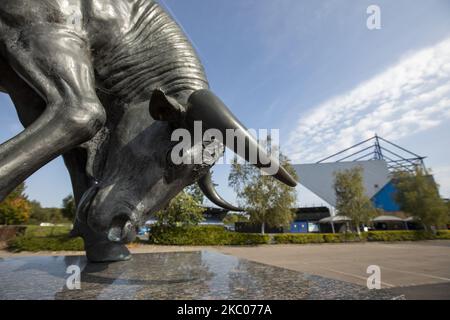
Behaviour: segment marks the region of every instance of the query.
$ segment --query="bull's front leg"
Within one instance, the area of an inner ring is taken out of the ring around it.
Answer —
[[[4,199],[15,187],[40,168],[58,156],[78,145],[92,138],[102,122],[102,117],[99,113],[88,110],[67,110],[66,106],[62,107],[57,105],[54,105],[49,107],[39,119],[17,136],[8,141],[0,146],[0,200]],[[72,101],[69,103],[86,103]],[[89,103],[83,105],[86,106],[90,109]]]
[[[21,133],[0,146],[0,201],[19,184],[40,168],[55,158],[82,143],[91,139],[103,125],[106,119],[106,113],[95,92],[95,79],[90,54],[85,41],[72,33],[61,30],[36,30],[36,34],[28,34],[22,33],[22,39],[11,45],[5,39],[7,51],[3,53],[5,62],[46,102],[45,110],[36,121],[29,126]],[[9,86],[8,79],[2,79],[2,83],[8,91],[14,91]]]
[[[24,79],[29,89],[35,91],[46,103],[45,111],[21,133],[0,146],[0,201],[19,184],[44,165],[60,155],[64,154],[92,138],[105,123],[106,113],[96,94],[94,74],[88,42],[80,38],[71,31],[59,30],[57,26],[43,30],[35,29],[35,34],[23,33],[21,38],[24,44],[19,41],[7,47],[9,51],[3,53],[3,62],[13,69],[16,76]],[[129,259],[130,255],[125,245],[108,242],[107,236],[95,233],[84,221],[76,221],[74,233],[83,237],[88,258],[92,261],[113,261]],[[17,92],[17,82],[2,78],[2,85],[10,93]],[[12,98],[15,103],[20,103],[20,110],[32,110],[31,106],[26,106],[27,101]],[[75,162],[69,168],[83,165]],[[71,157],[65,157],[67,161]]]

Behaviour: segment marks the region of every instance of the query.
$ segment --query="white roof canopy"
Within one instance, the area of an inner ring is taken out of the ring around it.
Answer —
[[[400,221],[405,221],[405,220],[395,216],[385,215],[381,215],[383,216],[379,216],[371,220],[374,222],[383,222]]]
[[[361,161],[341,162],[306,164],[298,164],[293,166],[298,176],[301,184],[321,198],[334,208],[336,205],[336,197],[334,189],[334,173],[360,166],[363,170],[363,181],[367,196],[371,198],[379,192],[390,180],[388,167],[386,161],[382,160],[370,160],[368,161]]]
[[[335,223],[351,221],[352,220],[348,217],[344,216],[331,216],[333,217],[328,217],[320,220],[319,223],[331,223],[331,222]]]

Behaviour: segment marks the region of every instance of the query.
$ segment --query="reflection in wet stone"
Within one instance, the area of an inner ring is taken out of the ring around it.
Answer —
[[[392,295],[383,291],[370,291],[366,288],[352,284],[252,262],[208,251],[191,252],[139,254],[133,256],[133,261],[125,262],[89,264],[84,257],[41,257],[15,258],[0,260],[0,299],[206,299],[391,299]],[[69,290],[66,286],[66,280],[69,276],[65,271],[69,265],[78,265],[81,270],[81,290]]]

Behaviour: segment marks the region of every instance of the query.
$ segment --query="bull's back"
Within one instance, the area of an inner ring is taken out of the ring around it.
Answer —
[[[183,92],[190,92],[208,87],[204,70],[194,49],[184,33],[175,21],[153,0],[72,0],[68,2],[60,0],[41,0],[37,1],[21,0],[0,0],[0,31],[3,43],[8,42],[12,43],[23,34],[32,37],[32,33],[55,29],[60,29],[84,40],[90,45],[99,90],[108,93],[122,102],[137,102],[149,99],[154,89],[158,88],[170,95],[176,96]]]
[[[71,0],[69,7],[64,1],[56,0],[41,0],[37,1],[21,0],[2,0],[0,3],[0,18],[1,24],[10,28],[24,29],[25,28],[45,24],[50,25],[54,24],[63,25],[71,25],[75,27],[76,23],[82,20],[74,21],[73,17],[77,16],[82,17],[82,0]]]
[[[178,24],[158,4],[151,0],[132,0],[127,2],[131,6],[122,9],[117,21],[95,19],[99,25],[91,24],[89,33],[96,39],[92,43],[94,49],[95,65],[98,81],[104,91],[118,97],[124,102],[137,102],[149,99],[154,89],[161,89],[169,95],[177,96],[181,92],[190,92],[201,89],[208,88],[208,84],[203,67],[192,45]],[[98,33],[99,29],[116,31],[113,33]],[[102,24],[109,25],[113,24],[112,28],[104,28],[98,27]]]

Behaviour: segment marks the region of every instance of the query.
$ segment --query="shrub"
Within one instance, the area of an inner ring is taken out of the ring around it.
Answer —
[[[168,245],[191,245],[195,246],[200,245],[248,245],[267,244],[269,241],[269,235],[254,234],[250,234],[230,232],[219,226],[202,226],[180,227],[174,227],[170,228],[162,226],[156,226],[152,228],[149,240],[149,243],[153,244]]]

